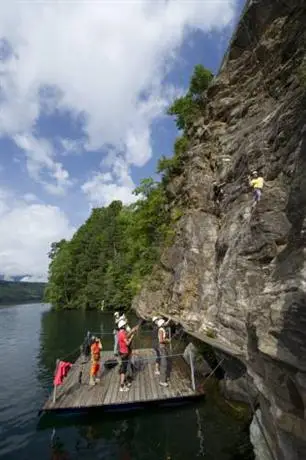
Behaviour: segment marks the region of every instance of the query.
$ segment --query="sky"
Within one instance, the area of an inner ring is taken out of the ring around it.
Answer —
[[[106,206],[114,200],[120,200],[127,205],[136,199],[131,191],[147,176],[156,177],[156,164],[161,155],[172,155],[174,138],[178,135],[173,119],[166,115],[166,109],[176,97],[186,91],[194,65],[201,63],[216,74],[244,2],[239,0],[0,0],[0,273],[7,279],[13,276],[21,276],[25,280],[46,280],[48,267],[48,253],[51,242],[70,237],[88,217],[92,208]]]

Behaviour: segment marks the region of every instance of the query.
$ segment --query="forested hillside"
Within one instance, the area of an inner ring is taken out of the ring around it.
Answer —
[[[5,281],[0,280],[0,305],[16,303],[34,302],[38,302],[43,299],[44,291],[46,284],[44,283],[18,282]]]
[[[174,235],[173,225],[182,216],[182,210],[176,203],[175,198],[171,192],[171,180],[183,171],[184,155],[189,145],[188,128],[195,118],[200,116],[204,106],[203,94],[212,79],[212,73],[200,65],[195,67],[187,94],[176,100],[168,110],[168,114],[174,116],[178,129],[183,130],[183,134],[175,141],[173,158],[161,157],[158,163],[157,172],[161,174],[161,180],[157,182],[150,178],[144,179],[134,192],[139,198],[137,202],[129,206],[123,206],[120,201],[114,201],[107,207],[93,209],[90,217],[79,229],[70,241],[63,240],[52,244],[50,253],[49,282],[46,291],[46,300],[50,302],[57,308],[99,308],[104,300],[105,309],[112,309],[120,307],[129,308],[133,297],[139,290],[145,278],[149,276],[164,246],[170,244]]]

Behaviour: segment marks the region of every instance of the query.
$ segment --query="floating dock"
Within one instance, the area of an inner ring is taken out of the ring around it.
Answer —
[[[170,359],[171,369],[168,387],[159,386],[159,376],[154,374],[155,366],[155,352],[151,349],[139,349],[133,351],[137,365],[132,384],[128,392],[120,392],[119,377],[120,358],[118,364],[108,370],[103,364],[106,360],[115,359],[112,352],[102,351],[101,356],[102,368],[101,381],[94,386],[89,386],[90,359],[81,355],[72,366],[62,385],[56,387],[54,391],[39,413],[86,412],[95,408],[104,411],[115,411],[136,409],[148,405],[172,405],[200,397],[204,395],[204,387],[195,381],[193,363],[187,364],[182,355],[178,355]]]

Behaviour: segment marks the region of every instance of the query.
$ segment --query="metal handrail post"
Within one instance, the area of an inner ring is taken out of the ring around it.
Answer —
[[[171,331],[171,327],[168,327],[169,337],[169,345],[170,351],[172,354],[172,340]]]
[[[190,364],[191,372],[191,382],[193,391],[195,391],[196,387],[195,386],[195,380],[194,369],[193,356],[191,350],[189,353]]]
[[[54,387],[53,392],[53,404],[55,403],[56,399],[56,386],[53,382]],[[54,378],[55,378],[57,372],[58,366],[60,362],[60,359],[57,359],[56,361],[56,365],[55,369]]]

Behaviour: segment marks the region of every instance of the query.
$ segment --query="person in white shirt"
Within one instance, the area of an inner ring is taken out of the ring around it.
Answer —
[[[115,326],[113,330],[114,338],[114,355],[117,356],[118,356],[118,330],[119,332],[118,324],[120,320],[120,316],[118,311],[117,310],[114,314],[114,316]]]
[[[165,328],[166,323],[164,319],[159,319],[157,320],[158,332],[158,337],[160,356],[160,385],[164,387],[168,387],[167,376],[168,378],[168,345],[170,341],[167,337],[166,331]]]

